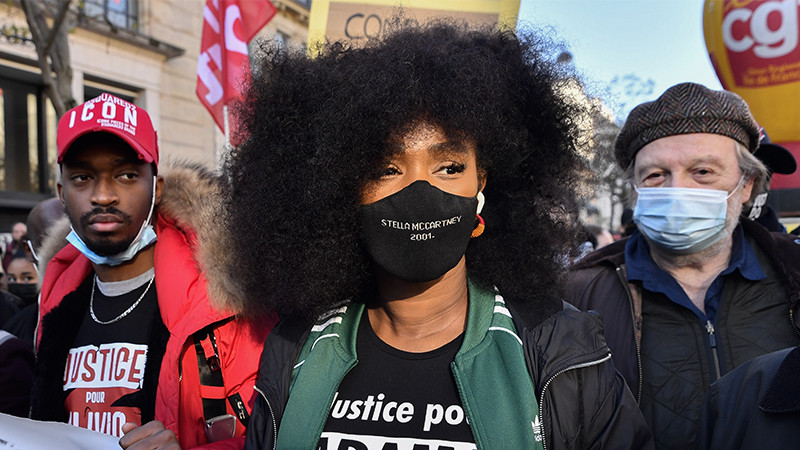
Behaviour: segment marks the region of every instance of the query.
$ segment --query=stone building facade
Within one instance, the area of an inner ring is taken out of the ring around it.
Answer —
[[[188,160],[215,168],[224,148],[224,137],[195,94],[197,66],[203,22],[204,0],[72,0],[76,14],[68,37],[73,75],[72,92],[78,103],[91,98],[104,91],[111,92],[148,110],[158,132],[162,160]],[[45,94],[33,44],[2,39],[0,43],[0,192],[0,233],[10,230],[12,222],[24,221],[30,209],[38,202],[56,194],[57,168],[55,164],[55,129],[58,119]],[[303,46],[307,38],[310,0],[271,0],[279,11],[259,34],[257,39],[277,39],[282,45]],[[27,25],[18,2],[5,2],[0,7],[0,24],[7,35],[15,32],[24,38]]]

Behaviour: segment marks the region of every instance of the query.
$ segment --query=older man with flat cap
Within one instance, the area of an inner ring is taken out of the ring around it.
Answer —
[[[566,297],[578,307],[600,311],[605,319],[607,338],[614,362],[632,389],[660,448],[689,448],[693,446],[704,393],[713,381],[746,361],[769,352],[800,344],[798,329],[800,294],[800,240],[781,233],[772,233],[747,218],[739,218],[743,207],[768,171],[753,154],[759,144],[759,130],[744,100],[730,92],[712,90],[692,82],[673,86],[654,101],[641,104],[632,111],[615,144],[616,161],[627,170],[628,179],[637,194],[634,217],[638,230],[630,237],[594,252],[571,269]]]

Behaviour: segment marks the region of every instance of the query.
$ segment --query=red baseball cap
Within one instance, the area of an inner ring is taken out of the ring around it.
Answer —
[[[57,132],[57,162],[61,164],[67,151],[78,138],[86,134],[94,132],[105,132],[113,134],[121,138],[135,150],[141,159],[148,163],[158,164],[159,154],[157,135],[147,112],[133,104],[107,93],[103,93],[99,96],[80,105],[66,112],[59,121]]]

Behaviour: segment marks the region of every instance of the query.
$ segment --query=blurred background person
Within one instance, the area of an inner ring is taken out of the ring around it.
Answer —
[[[743,216],[755,221],[771,231],[786,232],[786,227],[780,222],[777,214],[771,206],[767,204],[771,180],[774,173],[787,175],[792,174],[796,171],[796,160],[788,149],[772,142],[765,130],[760,127],[760,141],[759,146],[753,154],[765,165],[769,173],[758,188],[758,193],[745,204],[743,210]]]
[[[42,247],[48,228],[55,223],[65,215],[63,206],[57,197],[52,197],[37,204],[29,213],[26,224],[28,231],[25,249],[37,272],[60,248],[60,242],[52,239],[48,248]],[[3,325],[3,329],[20,338],[29,342],[33,345],[38,317],[38,296],[41,285],[41,276],[37,273],[37,282],[35,286],[35,296],[32,296],[33,301],[29,302]],[[30,295],[34,287],[22,287]],[[42,257],[43,263],[38,262]]]
[[[628,237],[632,235],[637,229],[636,223],[634,222],[633,217],[634,212],[633,208],[627,207],[623,211],[620,222],[620,233],[621,237]]]
[[[598,226],[593,226],[589,229],[593,234],[596,240],[594,248],[596,250],[606,246],[614,242],[614,238],[612,234],[606,229]]]
[[[24,255],[13,257],[10,262],[6,273],[8,284],[8,291],[20,299],[17,308],[22,309],[29,305],[36,303],[38,291],[39,276],[35,265],[33,261]]]
[[[30,395],[34,366],[34,355],[30,344],[5,331],[0,330],[0,413],[10,414],[20,417],[28,417]]]
[[[614,237],[608,230],[596,225],[583,224],[584,235],[586,239],[578,248],[578,255],[573,260],[574,263],[591,252],[610,244],[614,242]]]
[[[48,229],[59,219],[65,216],[64,208],[58,197],[54,197],[40,202],[30,211],[26,221],[27,230],[27,238],[30,245],[26,245],[32,256],[38,264],[39,254],[42,250],[42,245]],[[48,255],[53,254],[58,249],[52,248],[45,251]]]
[[[37,268],[33,261],[25,257],[15,257],[9,265],[9,290],[19,298],[19,310],[3,324],[0,328],[24,340],[33,346],[38,310],[38,297],[41,286]]]
[[[11,237],[12,237],[11,241],[6,244],[4,249],[2,263],[3,270],[7,269],[9,263],[13,257],[23,253],[24,249],[22,238],[26,234],[27,230],[25,223],[17,222],[12,227]]]
[[[21,299],[8,291],[8,275],[3,271],[0,275],[0,327],[2,327],[20,311],[20,309],[18,305],[22,303]]]

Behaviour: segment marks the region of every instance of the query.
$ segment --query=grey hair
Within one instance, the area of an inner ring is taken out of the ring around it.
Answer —
[[[736,148],[738,164],[743,177],[746,181],[753,180],[754,182],[753,191],[750,198],[769,190],[770,172],[763,162],[746,149],[741,143],[736,142]]]
[[[753,187],[749,198],[743,205],[742,210],[744,214],[749,213],[756,198],[763,193],[769,192],[769,186],[771,178],[771,174],[766,166],[743,145],[736,141],[736,149],[738,164],[743,177],[746,181],[753,180]]]

